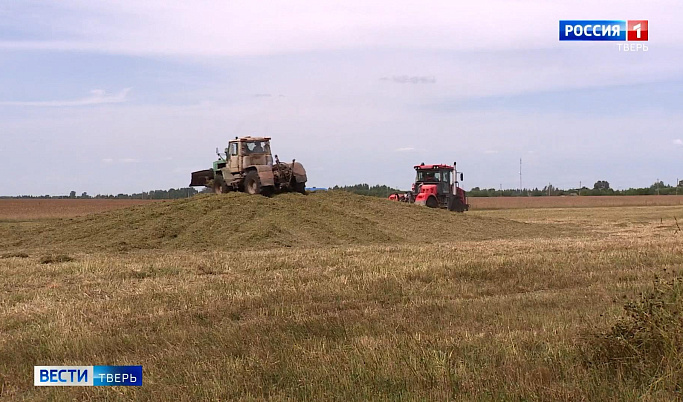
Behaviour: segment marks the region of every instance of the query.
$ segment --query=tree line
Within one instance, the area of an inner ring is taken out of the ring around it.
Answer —
[[[683,195],[683,180],[678,181],[677,186],[666,184],[662,181],[657,181],[648,187],[638,188],[631,188],[624,190],[618,190],[612,189],[609,182],[605,180],[598,180],[591,188],[584,186],[580,188],[561,189],[549,184],[543,188],[505,189],[486,188],[474,187],[466,193],[471,197],[492,197],[547,196],[594,196],[617,195]],[[351,192],[357,194],[381,197],[387,197],[391,194],[405,192],[405,190],[400,190],[384,185],[369,185],[365,183],[348,186],[335,186],[330,189]]]
[[[371,186],[366,183],[361,183],[363,184],[359,184],[348,186],[340,186],[336,185],[329,190],[338,190],[345,191],[357,194],[364,195],[380,197],[387,197],[393,193],[405,192],[385,185],[375,185]]]
[[[524,196],[594,196],[619,195],[683,195],[683,180],[681,180],[675,185],[666,184],[662,181],[657,181],[648,187],[638,188],[631,188],[623,190],[616,190],[611,187],[608,181],[604,180],[600,180],[594,183],[593,189],[585,186],[579,188],[561,189],[549,184],[542,189],[537,188],[531,189],[504,189],[486,188],[473,187],[467,194],[471,197],[503,197],[507,196],[511,197]]]
[[[608,181],[599,179],[591,189],[587,187],[568,189],[560,189],[550,184],[541,189],[537,188],[529,189],[502,189],[474,187],[466,193],[471,197],[508,197],[531,196],[565,196],[569,195],[592,196],[615,195],[683,195],[683,180],[678,181],[677,186],[666,184],[662,181],[657,181],[648,187],[619,190],[612,189]],[[53,196],[49,195],[33,196],[26,195],[0,198],[26,198],[49,199],[174,199],[187,198],[200,193],[210,193],[211,189],[205,188],[200,191],[190,187],[174,189],[160,190],[129,194],[120,193],[116,195],[106,194],[89,195],[85,191],[78,196],[76,191],[72,191],[67,195],[61,195]],[[406,191],[383,185],[370,185],[366,183],[347,186],[334,186],[329,190],[340,190],[362,195],[381,197],[387,197],[394,193],[401,193]]]
[[[86,191],[77,196],[77,191],[72,191],[67,195],[60,195],[54,196],[48,195],[34,196],[22,195],[24,196],[6,197],[0,197],[1,198],[24,198],[47,199],[177,199],[190,197],[199,193],[200,192],[191,187],[174,189],[174,188],[166,190],[153,190],[145,192],[129,194],[120,193],[116,195],[108,194],[89,195]]]

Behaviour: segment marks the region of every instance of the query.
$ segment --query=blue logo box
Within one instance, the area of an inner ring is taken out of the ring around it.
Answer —
[[[560,20],[559,25],[559,37],[560,41],[626,41],[627,29],[626,21],[622,20]]]
[[[142,366],[34,366],[34,386],[142,386]]]

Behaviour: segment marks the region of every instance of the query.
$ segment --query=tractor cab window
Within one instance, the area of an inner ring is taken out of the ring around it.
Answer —
[[[441,174],[441,181],[446,183],[450,183],[450,171],[442,171]]]
[[[417,172],[417,180],[415,181],[430,182],[438,182],[442,180],[442,172],[435,170],[421,170]]]
[[[267,141],[250,141],[244,143],[245,154],[258,153],[260,154],[265,153],[270,153],[269,142]]]
[[[229,156],[236,156],[238,153],[238,143],[236,142],[234,142],[229,144],[229,150],[228,148],[229,154]]]

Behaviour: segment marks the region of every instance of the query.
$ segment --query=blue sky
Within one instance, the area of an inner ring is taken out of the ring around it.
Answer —
[[[679,20],[683,9],[679,1],[503,1],[459,2],[349,1],[339,2],[285,1],[268,3],[195,1],[0,1],[0,194],[120,193],[187,186],[190,172],[210,166],[215,150],[236,135],[267,135],[273,137],[273,150],[284,159],[296,158],[308,169],[309,185],[322,187],[363,182],[408,188],[416,163],[448,163],[456,160],[465,174],[465,187],[517,187],[519,157],[524,161],[524,186],[574,187],[606,178],[616,188],[651,185],[657,178],[669,183],[683,177],[683,31]],[[649,52],[620,52],[616,43],[558,42],[559,19],[649,19]]]

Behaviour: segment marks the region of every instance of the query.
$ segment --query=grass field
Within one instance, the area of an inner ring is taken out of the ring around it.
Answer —
[[[505,209],[600,207],[642,206],[666,206],[683,205],[683,196],[630,196],[532,197],[472,197],[468,199],[473,210]],[[157,202],[167,202],[167,200],[84,199],[0,199],[0,220],[27,220],[47,218],[67,218]]]
[[[683,205],[683,195],[640,195],[638,196],[565,196],[521,197],[470,197],[469,202],[473,210],[504,209],[567,208],[608,207],[639,206],[664,206]]]
[[[290,194],[269,199],[232,194],[138,206],[87,216],[0,222],[0,398],[22,400],[125,399],[160,400],[241,399],[310,400],[673,400],[681,398],[681,368],[665,358],[681,355],[679,349],[668,351],[657,369],[628,369],[630,362],[598,359],[607,348],[594,345],[625,316],[623,304],[652,289],[655,277],[666,280],[679,276],[683,262],[683,206],[621,207],[488,210],[457,214],[351,195],[330,193],[305,196]],[[143,387],[33,388],[33,365],[98,365],[143,364]]]
[[[0,199],[0,220],[22,220],[48,218],[59,218],[79,216],[138,205],[142,205],[158,201],[156,200],[104,199]]]

